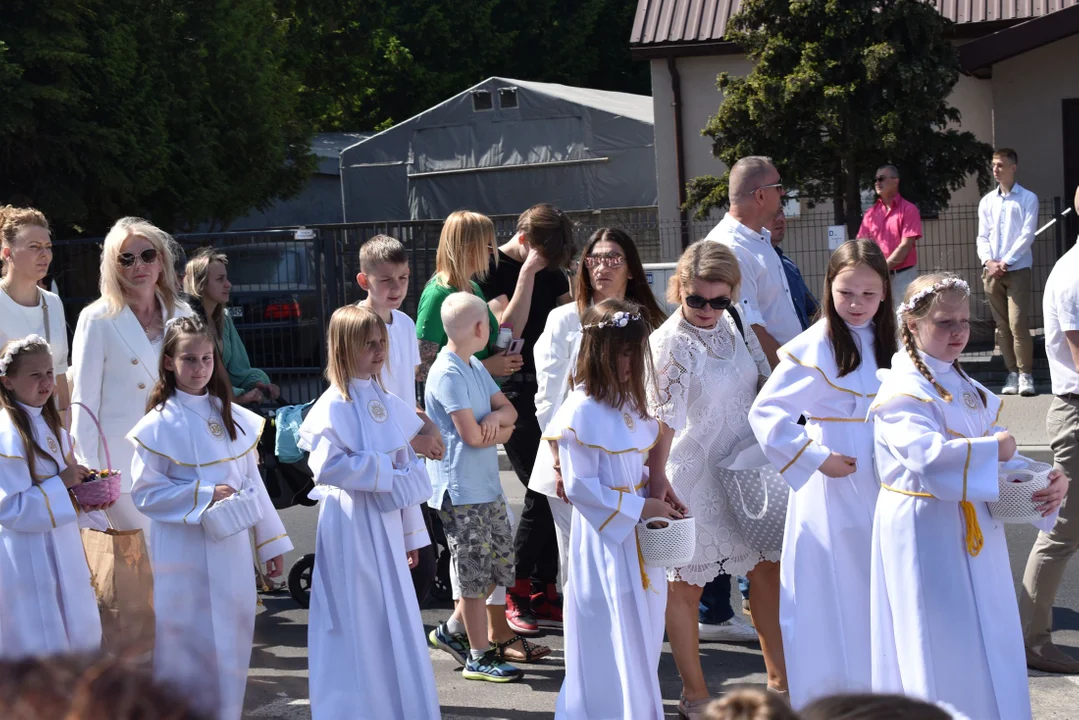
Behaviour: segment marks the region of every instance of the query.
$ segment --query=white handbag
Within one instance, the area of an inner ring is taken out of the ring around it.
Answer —
[[[767,459],[755,438],[751,436],[735,449],[716,469],[716,477],[722,486],[739,530],[748,547],[761,552],[780,551],[782,547],[790,488],[784,479]]]
[[[259,522],[263,516],[263,509],[256,488],[245,475],[243,485],[238,491],[224,499],[211,504],[202,514],[201,523],[204,533],[216,542],[220,542],[234,535],[247,530]],[[204,483],[198,451],[198,444],[195,440],[195,433],[191,433],[192,441],[195,457],[195,468],[199,483]],[[231,453],[231,440],[226,436]],[[184,408],[186,417],[188,410]]]

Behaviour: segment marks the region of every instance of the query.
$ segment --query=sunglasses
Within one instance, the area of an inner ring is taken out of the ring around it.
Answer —
[[[590,255],[584,258],[585,265],[590,269],[594,269],[600,265],[604,265],[609,268],[617,268],[622,267],[625,263],[625,256],[617,253],[601,254]]]
[[[685,297],[684,303],[692,309],[700,309],[707,305],[714,310],[724,310],[730,307],[732,303],[732,299],[728,296],[719,296],[707,299],[698,295],[690,295]]]
[[[121,253],[118,257],[118,261],[121,266],[127,268],[133,267],[137,259],[140,259],[144,265],[149,265],[155,262],[158,257],[158,251],[152,247],[143,251],[138,255],[129,252]]]
[[[781,181],[775,183],[762,186],[758,187],[754,192],[758,190],[770,189],[774,188],[779,190],[780,194],[783,194],[783,184]]]
[[[873,179],[875,183],[882,183],[887,180],[894,179],[896,179],[890,176],[877,176]]]

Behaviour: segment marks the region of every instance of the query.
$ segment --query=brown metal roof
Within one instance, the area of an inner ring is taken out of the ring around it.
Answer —
[[[630,44],[634,47],[641,48],[673,44],[713,44],[722,41],[729,21],[740,9],[741,0],[638,0]],[[960,25],[988,23],[1004,25],[1044,16],[1062,9],[1079,5],[1079,0],[937,0],[938,8],[945,17]]]

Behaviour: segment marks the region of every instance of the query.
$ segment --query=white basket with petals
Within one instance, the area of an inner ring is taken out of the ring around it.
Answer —
[[[991,516],[998,521],[1004,523],[1026,523],[1041,520],[1042,516],[1032,499],[1033,494],[1048,487],[1050,482],[1048,477],[1052,469],[1051,465],[1017,456],[1012,460],[999,466],[999,501],[987,503]]]

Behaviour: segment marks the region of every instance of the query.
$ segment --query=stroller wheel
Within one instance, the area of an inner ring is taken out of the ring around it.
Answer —
[[[314,553],[303,556],[294,564],[289,573],[288,580],[288,589],[291,596],[302,608],[308,608],[310,603],[310,596],[312,584],[312,577],[315,559]]]
[[[437,565],[436,576],[429,593],[430,597],[438,601],[443,602],[448,601],[452,599],[452,588],[449,569],[450,559],[450,554],[448,550],[442,549],[437,560]]]

